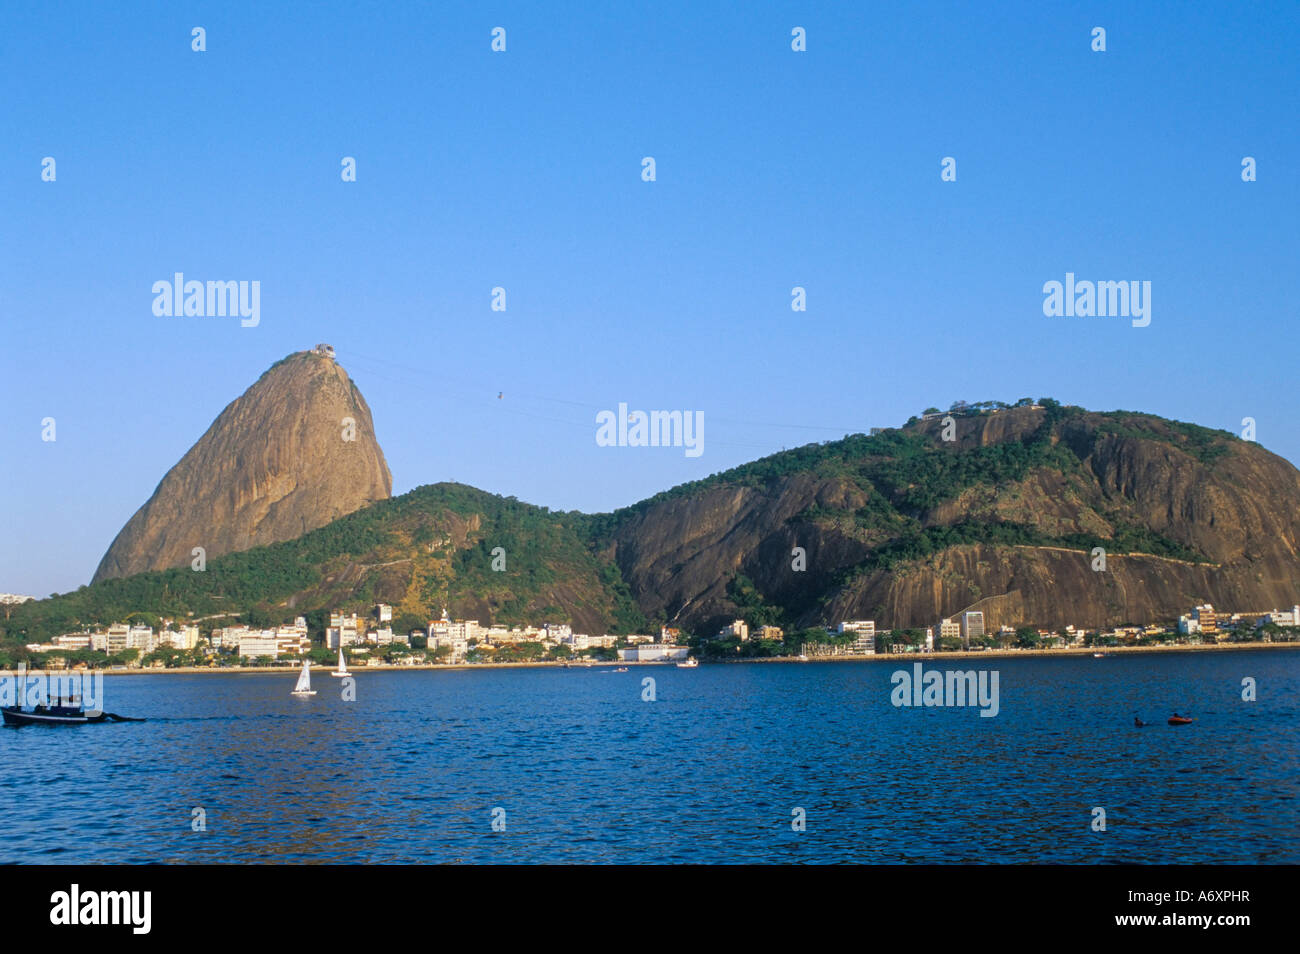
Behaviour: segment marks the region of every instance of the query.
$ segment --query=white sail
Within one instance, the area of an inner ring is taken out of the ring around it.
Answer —
[[[339,652],[338,672],[343,673],[347,672],[343,651],[341,648]]]
[[[294,692],[303,692],[310,691],[310,670],[308,661],[304,661],[304,664],[299,676]]]

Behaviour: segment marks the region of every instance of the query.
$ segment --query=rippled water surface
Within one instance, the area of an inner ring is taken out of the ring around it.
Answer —
[[[927,668],[997,668],[1001,713],[982,719],[976,709],[894,708],[889,701],[895,662],[705,665],[691,671],[665,667],[359,673],[356,702],[341,701],[339,681],[314,673],[315,698],[293,698],[293,674],[108,676],[105,709],[148,718],[148,722],[0,731],[0,860],[12,862],[959,862],[1300,862],[1300,812],[1298,808],[1300,652],[1278,650],[1103,658],[927,660]],[[1194,712],[1198,722],[1178,729],[1163,722],[1172,710]],[[1258,682],[1258,702],[1241,701],[1241,681],[1248,675]],[[1106,809],[1107,832],[1091,832],[1092,809]],[[656,679],[656,702],[641,701],[645,677]],[[794,808],[806,811],[807,831],[790,830]],[[205,809],[207,831],[191,830],[195,807]],[[492,831],[492,811],[505,809],[505,832]],[[1154,724],[1134,729],[1135,712]]]

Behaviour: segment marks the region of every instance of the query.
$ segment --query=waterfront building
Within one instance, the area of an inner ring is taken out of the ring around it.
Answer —
[[[91,644],[91,633],[85,633],[58,635],[51,640],[52,647],[63,649],[76,650],[89,649]]]
[[[747,624],[744,620],[738,619],[722,629],[718,634],[719,638],[737,637],[743,642],[748,640],[749,636],[749,628]]]
[[[167,629],[159,634],[159,645],[183,651],[193,650],[197,645],[199,637],[198,625],[186,624],[177,629]]]
[[[364,631],[355,613],[345,617],[339,613],[331,613],[330,624],[326,631],[325,645],[327,649],[335,650],[356,645],[364,641],[363,635]]]
[[[569,641],[572,636],[572,629],[570,625],[554,623],[547,623],[544,625],[545,635],[543,641],[550,641],[557,644]]]
[[[1279,611],[1275,609],[1264,615],[1261,622],[1285,627],[1300,626],[1300,606],[1293,606],[1290,611]]]
[[[936,636],[940,643],[943,639],[950,638],[960,638],[962,634],[961,625],[959,621],[949,618],[942,618],[936,630]]]
[[[857,620],[855,621],[843,621],[838,624],[837,630],[839,634],[851,633],[855,634],[853,649],[855,653],[875,654],[875,643],[876,629],[874,620]]]
[[[107,632],[106,651],[113,654],[124,652],[128,649],[128,636],[130,629],[128,624],[111,624]]]
[[[269,657],[274,658],[279,654],[279,646],[277,638],[274,632],[269,630],[250,631],[240,634],[238,642],[238,655],[243,658]]]
[[[311,648],[311,640],[307,635],[277,630],[272,634],[274,638],[277,649],[276,655],[288,654],[302,656],[309,652]]]

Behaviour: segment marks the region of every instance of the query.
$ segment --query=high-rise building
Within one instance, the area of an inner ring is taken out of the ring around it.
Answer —
[[[968,644],[972,637],[982,638],[985,632],[984,625],[984,616],[982,611],[965,611],[961,617],[961,631],[964,641]]]
[[[747,624],[744,620],[736,619],[728,626],[723,628],[718,635],[723,638],[733,636],[737,637],[742,641],[747,641],[749,637],[749,628]]]
[[[837,632],[841,634],[852,633],[856,636],[852,647],[855,653],[874,654],[875,650],[875,625],[874,620],[858,620],[854,621],[843,621],[838,624]]]

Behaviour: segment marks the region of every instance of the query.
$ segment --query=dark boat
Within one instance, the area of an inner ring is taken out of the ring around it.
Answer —
[[[5,725],[13,726],[30,725],[74,725],[105,721],[108,717],[104,714],[88,715],[80,705],[59,705],[49,706],[39,705],[30,711],[24,711],[19,706],[7,707],[0,711]]]
[[[29,711],[25,711],[18,705],[0,708],[4,725],[16,727],[30,725],[58,726],[63,725],[81,725],[111,721],[118,722],[143,721],[143,719],[131,718],[101,711],[87,713],[79,702],[72,700],[68,704],[38,705]]]

